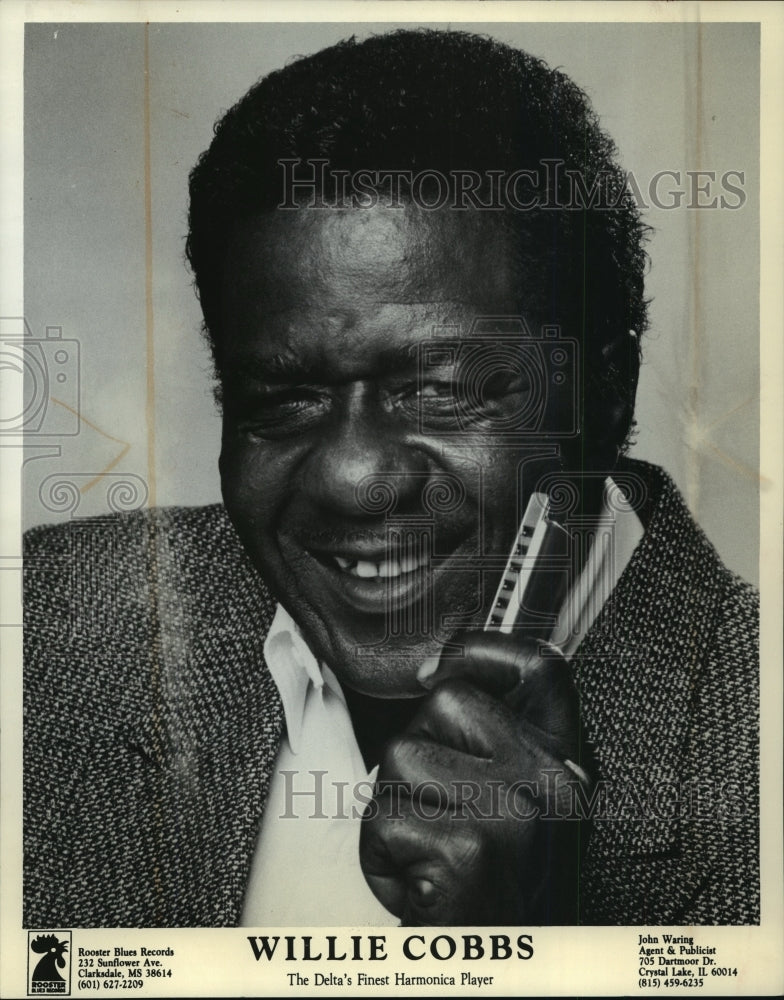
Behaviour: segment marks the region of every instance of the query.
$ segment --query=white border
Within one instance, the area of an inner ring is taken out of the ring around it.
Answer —
[[[762,88],[761,241],[761,493],[762,689],[763,777],[762,812],[763,911],[761,928],[707,928],[703,937],[735,954],[746,971],[741,979],[713,982],[716,991],[700,990],[703,995],[734,994],[778,994],[784,987],[781,945],[784,928],[784,872],[782,848],[782,620],[782,455],[784,451],[784,350],[781,343],[784,326],[782,195],[784,148],[781,127],[784,86],[784,8],[781,4],[660,3],[372,2],[236,2],[216,0],[82,2],[5,0],[0,6],[0,59],[2,63],[2,148],[0,315],[22,315],[22,58],[24,22],[354,21],[491,22],[495,21],[612,22],[760,21],[762,28],[761,71]],[[5,438],[0,449],[3,502],[0,523],[0,595],[3,626],[0,630],[2,721],[2,938],[2,996],[23,995],[26,936],[19,923],[21,908],[21,725],[20,628],[18,518],[20,454]],[[630,930],[619,927],[537,931],[537,961],[493,970],[500,990],[512,994],[630,994],[637,990],[634,964],[625,960],[631,946]],[[243,931],[128,932],[123,943],[182,940],[189,954],[190,980],[182,969],[156,993],[145,988],[142,995],[275,995],[285,990],[284,980],[249,963]],[[117,931],[91,933],[91,941],[116,944],[121,936]],[[390,952],[403,932],[387,933]],[[19,385],[3,383],[3,392],[20,394]],[[323,988],[302,993],[340,992]]]

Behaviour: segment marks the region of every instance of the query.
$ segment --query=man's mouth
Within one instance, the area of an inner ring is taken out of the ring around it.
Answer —
[[[395,578],[415,572],[427,564],[428,560],[426,556],[407,555],[376,560],[361,559],[347,556],[334,555],[330,557],[340,570],[348,575],[364,579],[383,578],[381,579]]]
[[[410,538],[380,545],[378,539],[372,543],[337,544],[306,546],[305,550],[318,568],[314,581],[319,580],[318,589],[322,599],[330,594],[357,612],[372,614],[388,613],[393,608],[400,609],[418,600],[432,587],[434,565],[431,556],[429,539]]]

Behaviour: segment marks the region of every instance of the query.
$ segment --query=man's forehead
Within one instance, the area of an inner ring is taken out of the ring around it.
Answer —
[[[337,381],[388,376],[418,370],[425,356],[457,359],[456,346],[470,340],[492,352],[499,342],[528,335],[524,322],[518,318],[515,324],[509,317],[480,317],[471,303],[454,300],[434,303],[363,303],[362,308],[337,314],[317,310],[284,310],[266,317],[257,325],[236,322],[225,358],[224,377],[248,384],[256,382],[269,383],[303,380]]]
[[[478,215],[378,207],[373,209],[279,211],[247,221],[236,233],[224,277],[223,376],[246,380],[247,372],[271,368],[271,381],[309,377],[320,370],[333,381],[369,378],[410,365],[420,345],[434,339],[471,337],[476,321],[488,316],[524,315],[531,329],[539,324],[535,304],[539,289],[535,281],[525,288],[506,229]]]
[[[376,302],[418,303],[460,301],[474,302],[483,297],[496,304],[517,296],[520,282],[514,245],[506,228],[486,213],[446,211],[426,212],[411,205],[399,208],[377,206],[370,209],[310,209],[278,210],[247,219],[236,227],[227,258],[225,291],[231,299],[236,293],[265,298],[265,308],[291,309],[318,292],[327,297],[353,292]]]

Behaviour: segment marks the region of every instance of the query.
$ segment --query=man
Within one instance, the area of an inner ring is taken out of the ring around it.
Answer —
[[[225,507],[162,510],[31,532],[27,560],[25,920],[40,925],[651,923],[744,923],[758,921],[755,596],[722,565],[660,470],[625,459],[645,325],[643,228],[613,151],[582,93],[566,77],[519,51],[461,32],[398,32],[325,50],[264,78],[224,119],[192,175],[188,249],[215,363],[223,414],[221,480]],[[482,632],[521,519],[534,492],[547,493],[571,540],[568,558],[544,563],[547,592],[567,588],[543,619],[547,631]]]

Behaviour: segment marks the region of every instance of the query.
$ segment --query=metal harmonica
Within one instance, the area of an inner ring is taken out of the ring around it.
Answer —
[[[484,627],[484,631],[498,631],[504,633],[521,630],[527,636],[548,641],[556,623],[556,615],[566,595],[568,581],[569,533],[563,526],[549,516],[550,502],[546,493],[534,493],[530,498]]]

